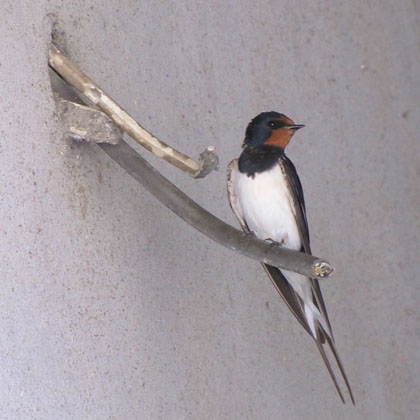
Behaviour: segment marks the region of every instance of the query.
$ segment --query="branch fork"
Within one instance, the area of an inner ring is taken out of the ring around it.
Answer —
[[[71,97],[69,85],[76,88],[85,102],[94,104],[99,110],[59,98],[58,105],[70,136],[78,140],[94,141],[116,162],[158,200],[186,222],[213,240],[230,249],[261,262],[318,279],[326,278],[335,270],[326,260],[311,255],[288,249],[257,238],[232,227],[205,210],[164,177],[122,139],[122,132],[126,133],[148,150],[195,178],[204,177],[218,166],[218,158],[213,147],[209,146],[200,156],[199,160],[195,160],[176,150],[155,137],[141,126],[97,85],[85,75],[66,57],[55,46],[51,46],[49,53],[49,65],[70,85],[63,84],[56,90]]]

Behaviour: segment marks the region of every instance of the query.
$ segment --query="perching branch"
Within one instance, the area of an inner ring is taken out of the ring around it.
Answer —
[[[142,127],[108,95],[96,84],[90,79],[53,45],[49,49],[49,65],[65,80],[72,86],[76,88],[83,96],[94,104],[114,121],[114,123],[144,147],[157,156],[169,162],[186,173],[195,178],[200,178],[205,176],[217,167],[218,160],[216,155],[212,146],[208,147],[201,155],[199,161],[195,160],[176,150],[158,139]]]
[[[98,144],[105,152],[157,199],[186,222],[210,238],[224,246],[256,260],[317,279],[328,277],[333,271],[333,267],[326,261],[311,255],[287,249],[259,239],[254,236],[242,232],[230,226],[208,212],[191,199],[151,166],[133,149],[125,142],[121,140],[116,145],[104,143]],[[206,169],[205,158],[199,163],[178,152],[161,142],[141,127],[113,101],[107,96],[89,79],[69,62],[67,58],[61,55],[56,48],[52,47],[50,51],[50,65],[71,85],[82,91],[84,96],[93,102],[110,117],[125,131],[139,138],[139,143],[143,145],[149,150],[167,160],[194,177],[204,176]],[[78,114],[83,111],[83,107],[60,100],[59,107],[63,108],[61,113],[67,125],[67,129],[73,136],[77,133],[77,138],[90,138],[94,141],[100,131],[98,127],[87,127],[85,119]],[[104,120],[95,114],[95,118],[90,118],[91,125],[102,124]],[[214,168],[214,154],[207,163],[207,170]],[[115,138],[109,127],[104,132],[111,131],[111,137]],[[65,91],[68,85],[60,87]],[[82,127],[76,127],[81,121]]]
[[[224,246],[256,260],[276,266],[314,278],[324,278],[329,276],[333,270],[332,266],[326,261],[317,257],[275,245],[238,230],[223,222],[200,206],[180,190],[150,165],[134,150],[126,142],[122,141],[116,146],[103,143],[99,144],[101,148],[150,193],[173,212],[189,224],[210,238]]]

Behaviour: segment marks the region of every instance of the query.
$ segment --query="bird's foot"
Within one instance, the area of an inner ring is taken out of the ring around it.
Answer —
[[[267,238],[264,240],[270,243],[270,248],[274,246],[284,246],[288,241],[288,236],[286,233],[285,235],[280,242],[272,239],[273,238]]]
[[[282,246],[288,241],[284,239],[280,242],[277,241],[272,239],[273,238],[266,238],[265,241],[269,243],[269,246],[267,252],[269,252],[273,247],[277,247]]]

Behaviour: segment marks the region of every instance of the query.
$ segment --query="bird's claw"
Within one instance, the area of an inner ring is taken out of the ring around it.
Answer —
[[[279,242],[274,240],[270,238],[266,238],[265,241],[269,243],[269,245],[267,251],[267,252],[271,251],[271,249],[275,247],[279,247],[283,245],[284,243],[284,241]]]

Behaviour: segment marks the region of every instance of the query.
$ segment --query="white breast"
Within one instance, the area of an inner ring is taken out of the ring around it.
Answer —
[[[281,169],[279,165],[275,165],[271,170],[256,174],[254,178],[238,172],[236,190],[240,207],[244,218],[250,230],[254,232],[256,236],[262,239],[270,239],[282,243],[286,247],[291,249],[300,250],[301,246],[301,242],[295,218],[293,211],[292,198]]]

